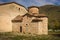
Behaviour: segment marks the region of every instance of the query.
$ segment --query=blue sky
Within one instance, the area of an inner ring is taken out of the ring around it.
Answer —
[[[0,0],[0,5],[1,3],[10,2],[16,2],[23,5],[27,7],[30,6],[38,6],[49,5],[47,4],[52,5],[60,5],[60,0]]]

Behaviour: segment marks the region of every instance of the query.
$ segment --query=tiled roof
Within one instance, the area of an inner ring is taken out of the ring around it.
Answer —
[[[14,20],[22,20],[22,16],[18,15],[15,19],[14,17]]]
[[[28,9],[33,8],[38,8],[39,10],[39,7],[37,6],[32,6],[28,7]]]
[[[22,22],[23,18],[23,17],[19,15],[13,19],[12,22]]]
[[[46,15],[44,14],[29,14],[36,17],[46,17]]]

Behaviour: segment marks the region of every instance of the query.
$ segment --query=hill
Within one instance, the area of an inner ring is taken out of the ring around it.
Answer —
[[[40,13],[44,13],[48,16],[49,20],[49,24],[50,26],[54,26],[56,21],[59,23],[60,26],[60,6],[50,5],[46,5],[44,6],[39,7],[40,11]],[[57,23],[57,25],[58,25],[58,24]]]

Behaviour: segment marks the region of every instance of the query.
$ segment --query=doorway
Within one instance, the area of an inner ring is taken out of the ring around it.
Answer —
[[[20,32],[22,32],[22,26],[20,26]]]

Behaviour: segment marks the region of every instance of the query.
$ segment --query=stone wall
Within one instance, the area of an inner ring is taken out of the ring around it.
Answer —
[[[30,30],[31,34],[37,34],[38,32],[38,22],[31,22],[30,26]]]
[[[12,20],[18,15],[23,15],[28,12],[27,11],[24,7],[23,7],[13,3],[10,4],[0,5],[0,32],[11,32],[12,30],[12,24],[11,20]],[[19,9],[20,7],[20,11]]]
[[[42,17],[41,20],[42,18],[42,22],[39,22],[39,30],[38,34],[43,34],[47,35],[48,33],[48,18],[46,17]]]
[[[20,32],[20,26],[22,25],[21,22],[13,22],[12,25],[12,31],[15,32]]]
[[[37,13],[38,14],[39,13],[39,9],[34,7],[29,9],[29,13],[33,13],[33,14]]]

